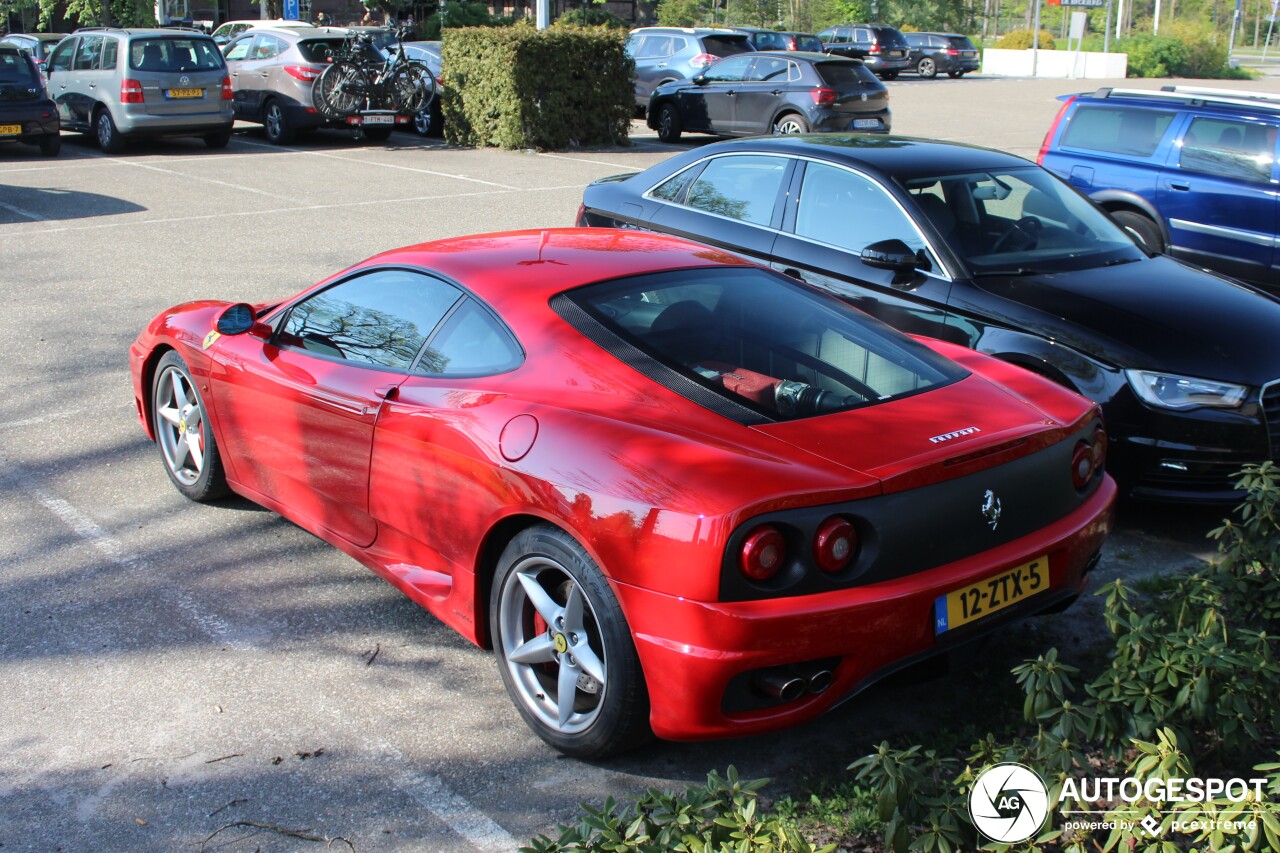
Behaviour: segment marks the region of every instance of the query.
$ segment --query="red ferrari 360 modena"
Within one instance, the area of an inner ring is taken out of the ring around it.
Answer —
[[[566,754],[595,757],[625,748],[651,732],[672,740],[760,733],[813,718],[886,673],[1026,614],[1064,607],[1080,593],[1109,527],[1115,487],[1103,470],[1106,437],[1095,404],[1018,368],[956,346],[901,335],[831,296],[729,254],[666,236],[623,231],[563,229],[461,237],[386,252],[276,304],[192,302],[161,313],[131,346],[131,367],[139,416],[176,488],[193,500],[211,500],[233,491],[293,520],[365,564],[474,643],[495,649],[502,680],[535,733]]]

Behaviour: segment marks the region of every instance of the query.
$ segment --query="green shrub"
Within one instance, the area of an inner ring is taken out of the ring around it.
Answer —
[[[553,25],[558,26],[577,26],[581,27],[596,26],[604,26],[625,29],[629,29],[630,25],[617,15],[606,9],[597,6],[585,5],[570,10],[557,18]]]
[[[1151,78],[1158,77],[1183,76],[1189,52],[1186,44],[1172,36],[1163,36],[1146,33],[1120,40],[1115,49],[1128,55],[1128,67],[1127,76]]]
[[[441,40],[444,29],[454,29],[468,27],[508,26],[514,23],[514,18],[493,16],[488,6],[479,2],[450,2],[445,10],[443,20],[439,10],[429,16],[417,27],[417,37],[421,40]]]
[[[609,796],[600,810],[584,805],[585,815],[576,826],[559,825],[555,839],[540,835],[520,853],[560,853],[564,851],[587,851],[603,853],[673,853],[717,853],[731,851],[762,853],[814,853],[814,848],[797,832],[778,819],[759,815],[758,791],[768,780],[741,781],[732,765],[724,778],[712,771],[704,786],[689,786],[681,795],[650,789],[634,802],[623,806]],[[833,846],[822,849],[827,853]]]
[[[525,23],[511,27],[451,29],[443,44],[443,112],[446,140],[452,144],[542,150],[581,146],[626,143],[634,107],[633,63],[623,50],[627,31],[602,27],[585,28],[562,26],[540,31]]]
[[[997,49],[1020,50],[1025,50],[1033,48],[1033,33],[1030,29],[1011,31],[999,39],[995,46]],[[1042,29],[1039,34],[1039,49],[1052,50],[1056,48],[1056,43],[1052,34]]]

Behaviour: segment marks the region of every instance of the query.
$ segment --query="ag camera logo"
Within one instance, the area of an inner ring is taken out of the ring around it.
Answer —
[[[1000,763],[987,768],[977,778],[970,793],[968,804],[970,816],[975,827],[988,838],[998,843],[1017,843],[1028,839],[1037,834],[1047,818],[1049,809],[1047,788],[1041,777],[1028,767],[1015,763]]]

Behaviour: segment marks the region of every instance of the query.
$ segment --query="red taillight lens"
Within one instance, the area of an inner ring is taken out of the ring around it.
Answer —
[[[1095,470],[1100,469],[1104,466],[1107,448],[1108,439],[1104,429],[1100,426],[1095,429],[1093,445],[1093,462]]]
[[[1082,440],[1077,443],[1072,456],[1071,466],[1071,474],[1073,483],[1076,489],[1083,489],[1090,481],[1095,470],[1094,451],[1090,444]]]
[[[1063,118],[1078,96],[1070,96],[1063,104],[1054,120],[1050,126],[1044,138],[1036,160],[1037,164],[1043,165],[1043,161],[1050,147],[1051,141],[1055,135]]]
[[[814,540],[814,557],[820,569],[827,573],[835,573],[843,570],[850,564],[856,553],[858,543],[856,531],[848,521],[839,517],[833,517],[826,520],[818,530]]]
[[[313,81],[319,77],[323,70],[306,66],[287,65],[283,68],[290,76],[303,81]]]
[[[234,92],[232,86],[231,78],[228,76],[224,76],[221,88],[221,100],[228,101],[234,99]]]
[[[791,51],[796,51],[797,49],[796,41],[794,37],[787,39],[787,45],[786,50]]]
[[[871,45],[868,52],[872,54],[877,54],[881,52],[880,44],[876,43]]]
[[[120,99],[121,103],[143,103],[144,99],[143,90],[140,82],[135,80],[126,79],[121,82]]]
[[[689,64],[695,67],[700,68],[705,67],[717,61],[721,57],[707,53],[703,53],[696,56],[689,60]]]
[[[786,554],[786,542],[780,531],[771,525],[763,525],[753,530],[742,543],[739,559],[740,570],[749,579],[757,581],[766,581],[776,575],[785,564]]]
[[[947,50],[946,53],[949,56],[958,56],[961,52],[957,49],[952,48]]]
[[[810,90],[809,94],[816,105],[827,106],[834,104],[838,95],[834,89],[823,87],[818,87]]]

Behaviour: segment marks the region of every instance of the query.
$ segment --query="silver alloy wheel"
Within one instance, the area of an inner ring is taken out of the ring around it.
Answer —
[[[920,60],[917,69],[919,76],[930,78],[936,76],[937,71],[935,63],[931,58],[925,57]]]
[[[665,139],[673,136],[676,134],[678,119],[678,114],[675,108],[669,105],[664,105],[659,114],[659,133],[660,137]]]
[[[415,130],[419,135],[426,136],[429,134],[431,126],[431,114],[429,109],[417,112],[414,116],[413,122]]]
[[[267,135],[273,140],[282,138],[285,131],[285,120],[282,108],[277,104],[273,102],[267,107],[266,118],[266,123]]]
[[[604,647],[594,607],[567,569],[555,560],[545,556],[529,556],[522,559],[506,577],[500,596],[498,614],[503,660],[521,703],[546,726],[566,736],[583,732],[595,722],[604,704],[608,681],[607,651]]]
[[[103,151],[107,150],[112,146],[115,129],[109,115],[105,109],[99,112],[96,129],[99,146]]]
[[[803,133],[809,131],[807,127],[800,118],[793,114],[789,114],[779,119],[774,128],[775,133],[782,135],[787,135]]]
[[[193,486],[201,476],[205,463],[205,428],[203,411],[189,376],[178,368],[170,366],[162,374],[156,385],[156,434],[168,469],[179,482],[187,486]]]

